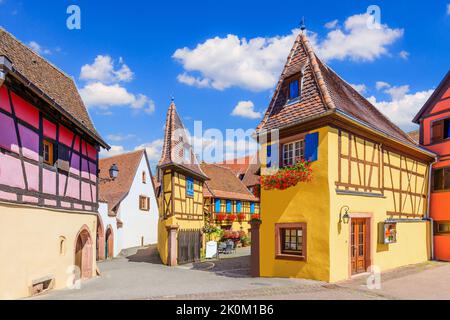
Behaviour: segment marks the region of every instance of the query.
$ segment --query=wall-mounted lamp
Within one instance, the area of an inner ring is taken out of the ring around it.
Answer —
[[[350,210],[349,206],[343,206],[340,211],[339,216],[339,223],[341,223],[348,224],[350,219],[349,210]],[[342,216],[342,213],[344,210],[344,214]]]
[[[118,177],[119,171],[119,170],[116,164],[114,164],[110,167],[109,172],[109,174],[111,179],[114,180]]]

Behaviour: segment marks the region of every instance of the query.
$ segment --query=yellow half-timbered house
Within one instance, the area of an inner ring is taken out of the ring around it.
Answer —
[[[163,264],[174,265],[200,260],[203,243],[202,231],[204,226],[203,199],[203,189],[204,181],[208,179],[201,169],[189,141],[189,137],[176,110],[175,102],[172,102],[168,110],[165,129],[165,134],[162,155],[157,167],[158,185],[158,197],[160,213],[158,227],[158,248]]]
[[[253,266],[261,276],[307,278],[333,282],[346,279],[356,274],[368,271],[382,271],[406,265],[428,261],[431,253],[430,239],[431,227],[427,217],[430,164],[434,161],[434,155],[416,145],[409,137],[315,55],[304,33],[298,36],[290,53],[271,102],[257,130],[258,137],[262,146],[262,175],[273,175],[274,168],[295,164],[297,158],[303,158],[311,163],[313,179],[309,182],[302,182],[283,190],[261,186],[261,224],[259,228],[259,258]]]

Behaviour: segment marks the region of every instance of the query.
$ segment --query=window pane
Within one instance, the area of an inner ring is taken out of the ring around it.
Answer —
[[[435,171],[434,169],[433,184],[433,189],[436,190],[442,190],[443,188],[443,169],[436,169]]]
[[[450,137],[450,119],[449,121],[448,119],[444,121],[444,139],[446,139]]]
[[[299,95],[299,81],[297,80],[293,80],[295,81],[290,82],[289,97],[289,99],[293,99],[298,97]]]
[[[445,168],[443,173],[444,175],[444,179],[443,177],[444,183],[444,189],[450,189],[450,168]]]

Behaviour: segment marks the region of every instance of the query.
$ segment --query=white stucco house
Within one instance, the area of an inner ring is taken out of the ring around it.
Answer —
[[[99,210],[97,228],[97,261],[118,256],[125,249],[140,247],[157,243],[158,209],[152,175],[145,149],[99,160]],[[117,178],[112,178],[109,171],[113,166],[118,169]]]

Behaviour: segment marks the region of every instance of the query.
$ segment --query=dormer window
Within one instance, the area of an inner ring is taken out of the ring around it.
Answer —
[[[300,95],[300,83],[299,79],[294,79],[289,82],[289,100],[293,100],[299,97]]]

